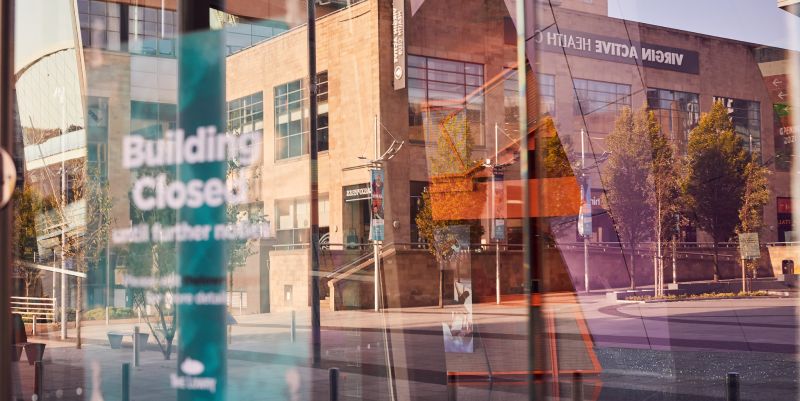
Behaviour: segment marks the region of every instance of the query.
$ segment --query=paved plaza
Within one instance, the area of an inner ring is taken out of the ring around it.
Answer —
[[[236,316],[228,353],[228,399],[267,400],[295,400],[328,399],[328,367],[341,369],[340,400],[390,400],[393,392],[398,400],[527,400],[527,385],[512,374],[527,367],[527,309],[521,301],[502,304],[474,305],[475,341],[472,353],[456,354],[444,353],[442,323],[450,322],[458,307],[437,308],[430,307],[383,311],[322,311],[322,363],[318,368],[311,365],[309,312],[296,311],[296,339],[291,341],[291,312]],[[768,298],[658,303],[616,303],[600,295],[557,294],[545,298],[547,316],[554,322],[543,336],[554,341],[548,349],[561,364],[558,384],[551,381],[552,375],[544,375],[545,381],[535,382],[550,399],[572,399],[572,376],[565,373],[571,364],[589,372],[593,358],[602,366],[602,373],[584,375],[584,400],[706,400],[724,399],[724,373],[735,370],[741,374],[744,399],[793,399],[798,390],[796,298]],[[122,364],[132,360],[131,338],[126,338],[122,349],[110,349],[106,335],[107,331],[131,331],[136,324],[146,333],[147,325],[134,320],[87,323],[83,330],[84,348],[76,351],[74,344],[44,337],[29,340],[45,342],[45,399],[120,400]],[[140,355],[140,367],[132,367],[131,400],[174,400],[175,390],[170,387],[169,375],[176,370],[175,353],[166,361],[152,337]],[[31,399],[33,370],[23,358],[18,367],[24,399]],[[575,316],[584,318],[589,337],[575,323]]]

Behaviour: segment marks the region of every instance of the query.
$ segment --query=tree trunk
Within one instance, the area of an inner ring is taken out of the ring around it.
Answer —
[[[439,266],[439,285],[438,304],[439,308],[443,308],[444,302],[444,271],[442,263],[440,261]]]
[[[632,244],[631,248],[630,263],[631,267],[630,268],[630,289],[634,289],[636,288],[635,277],[636,270],[635,265],[635,245]]]
[[[81,319],[80,319],[82,311],[82,281],[79,276],[76,280],[76,292],[77,290],[76,299],[75,321],[76,323],[76,348],[80,350],[82,346],[81,329]]]
[[[713,245],[713,280],[714,282],[718,282],[720,277],[719,278],[718,256],[718,249],[716,241],[715,241]]]

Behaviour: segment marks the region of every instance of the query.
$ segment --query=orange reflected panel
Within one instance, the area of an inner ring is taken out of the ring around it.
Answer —
[[[466,220],[489,219],[493,217],[491,212],[491,182],[475,182],[469,177],[453,175],[433,177],[430,192],[433,216],[437,220]],[[530,179],[531,204],[527,216],[532,217],[551,217],[577,215],[580,207],[580,189],[575,177],[560,177],[562,178]],[[518,180],[504,180],[503,184],[505,189],[505,194],[496,195],[496,202],[507,201],[506,216],[494,216],[498,218],[523,218],[522,193],[522,182]],[[539,197],[540,192],[544,197]]]

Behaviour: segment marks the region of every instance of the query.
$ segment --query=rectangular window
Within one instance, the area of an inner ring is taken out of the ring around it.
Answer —
[[[687,150],[688,136],[690,131],[696,127],[699,121],[700,112],[699,109],[699,94],[684,92],[653,88],[647,89],[647,100],[648,108],[654,112],[659,122],[662,131],[677,147],[680,154],[685,155]]]
[[[104,1],[99,1],[79,0],[77,1],[83,47],[117,51],[122,50],[121,36],[120,5],[115,3],[108,3]]]
[[[317,74],[317,97],[318,101],[317,136],[318,151],[325,151],[329,150],[329,124],[328,83],[328,71],[324,71]]]
[[[308,121],[307,116],[308,112],[305,106],[304,86],[301,79],[274,87],[275,138],[276,144],[275,159],[280,160],[293,157],[297,157],[308,153]]]
[[[288,30],[288,25],[282,21],[268,20],[251,20],[236,16],[221,11],[213,10],[217,15],[218,20],[222,22],[226,35],[226,52],[228,56],[267,40]]]
[[[302,198],[282,199],[275,200],[276,232],[276,240],[279,245],[308,245],[310,232],[310,203],[307,197]],[[320,231],[328,231],[323,227],[329,227],[329,198],[328,194],[320,194],[318,203]]]
[[[130,5],[128,13],[128,37],[129,49],[131,53],[158,56],[175,56],[176,52],[175,45],[175,38],[177,31],[177,11],[164,10],[162,14],[162,9]]]
[[[519,93],[517,69],[507,68],[504,71],[505,78],[503,82],[505,115],[504,122],[504,131],[508,134],[514,136],[519,130]],[[537,74],[537,84],[539,92],[540,115],[546,115],[555,116],[555,76],[547,74]]]
[[[555,116],[555,76],[547,74],[537,74],[538,81],[540,110],[540,114],[546,115]]]
[[[631,85],[581,79],[572,79],[577,98],[574,104],[574,116],[581,120],[578,124],[583,125],[583,119],[589,128],[596,133],[608,133],[612,131],[617,117],[622,109],[626,107],[631,108]]]
[[[263,92],[259,92],[237,99],[227,102],[227,112],[228,132],[235,133],[244,133],[261,130],[263,129]]]
[[[410,140],[421,142],[435,142],[438,137],[439,124],[443,118],[449,115],[463,113],[469,122],[471,133],[477,145],[483,145],[484,95],[483,90],[484,76],[483,65],[428,57],[408,55],[408,79]]]
[[[760,109],[760,102],[746,100],[715,96],[713,101],[722,101],[724,106],[728,109],[728,114],[731,119],[734,130],[740,137],[743,141],[745,148],[752,153],[761,153],[761,135],[760,130],[761,126]]]

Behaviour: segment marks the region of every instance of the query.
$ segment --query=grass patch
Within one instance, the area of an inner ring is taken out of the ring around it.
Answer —
[[[691,294],[686,294],[674,295],[676,294],[665,295],[661,297],[647,296],[632,296],[625,298],[625,300],[632,301],[646,301],[669,300],[691,300],[714,299],[721,299],[745,297],[759,297],[772,295],[765,291],[753,291],[751,292],[729,292],[713,293]]]
[[[123,307],[119,308],[115,307],[109,307],[109,320],[131,318],[135,316],[132,308]],[[105,319],[105,308],[100,307],[90,310],[84,313],[84,319],[89,320],[101,320]]]

